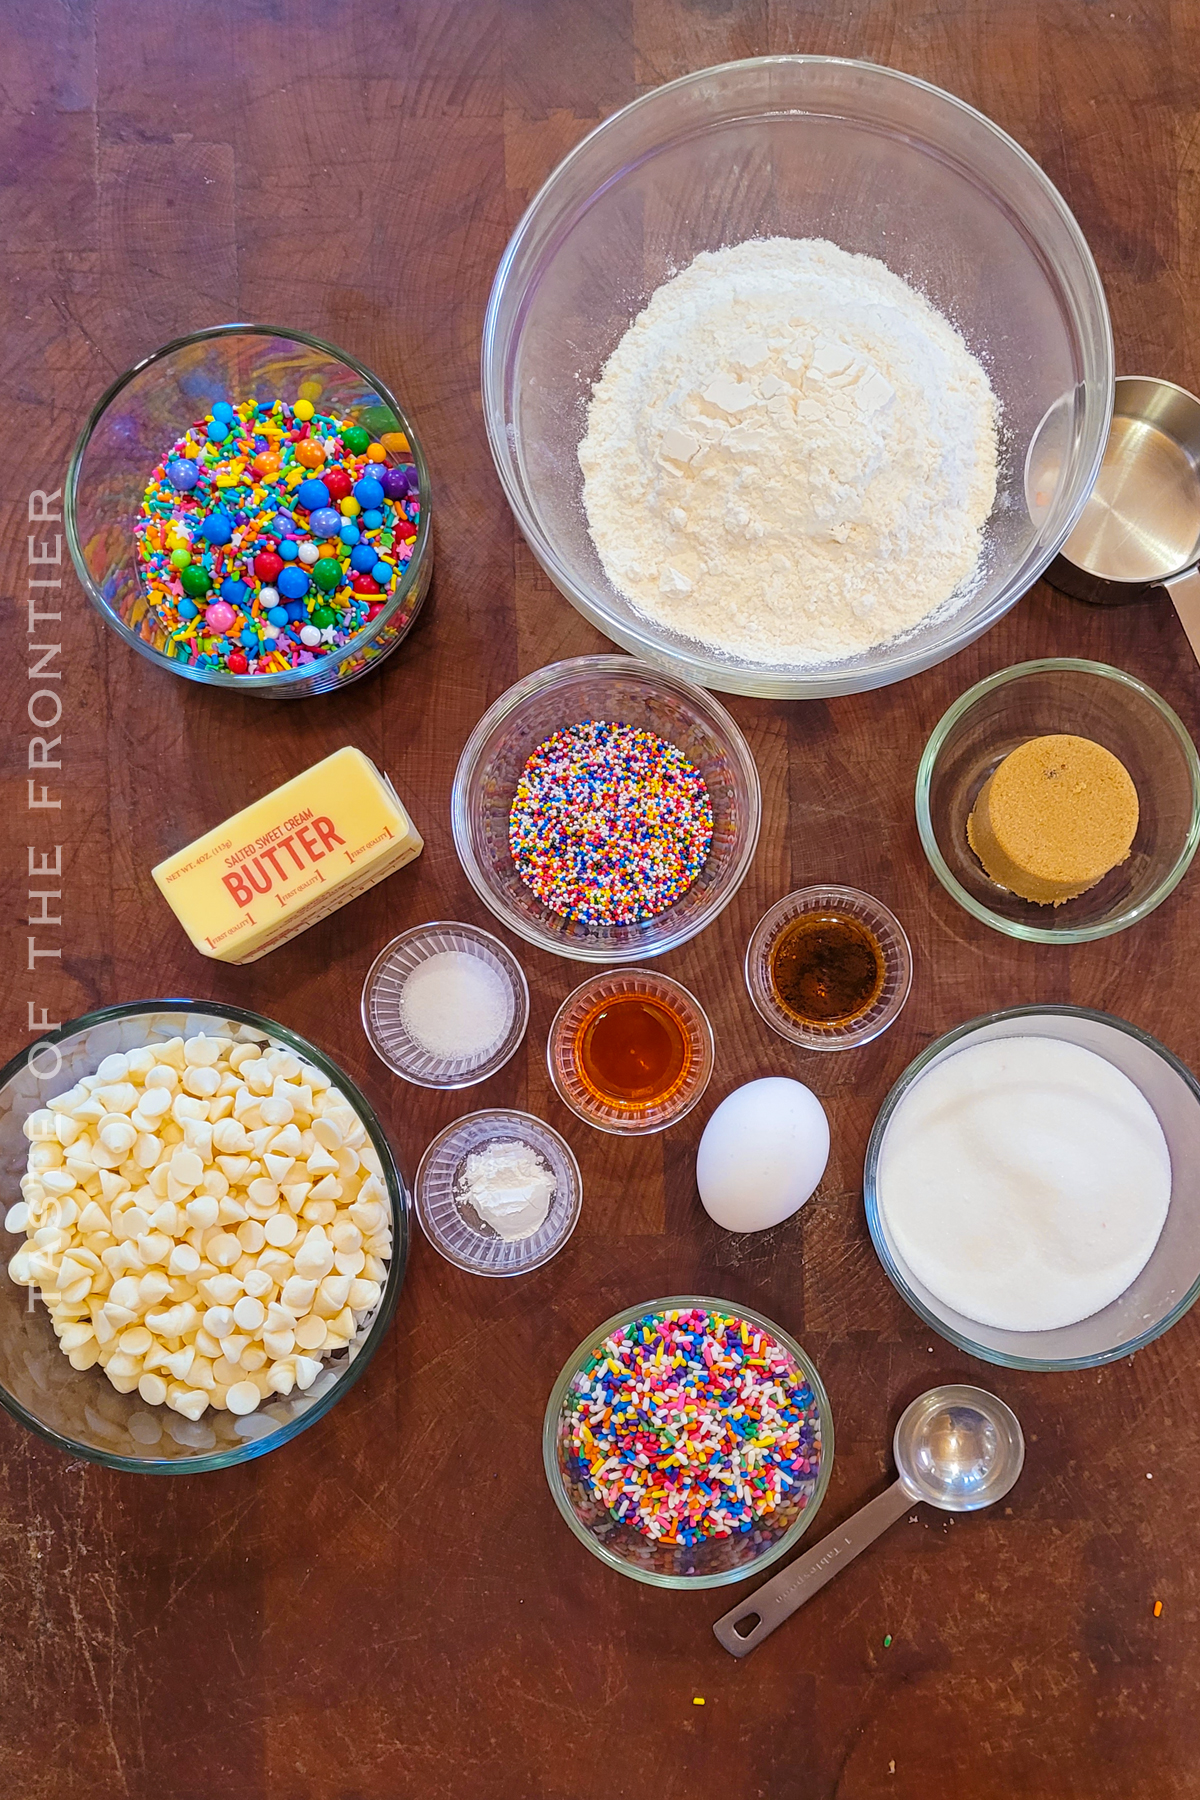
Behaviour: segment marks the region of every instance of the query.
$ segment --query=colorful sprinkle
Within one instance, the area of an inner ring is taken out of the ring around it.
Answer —
[[[747,1531],[816,1480],[821,1458],[820,1410],[814,1393],[789,1352],[760,1327],[735,1316],[697,1308],[643,1316],[605,1339],[575,1381],[568,1399],[567,1449],[570,1474],[613,1515],[662,1545],[686,1546]]]
[[[653,918],[671,906],[695,881],[708,857],[713,835],[713,806],[702,775],[677,747],[654,734],[615,722],[589,719],[554,734],[533,751],[520,775],[510,814],[509,845],[519,876],[552,912],[581,923],[630,924]]]
[[[303,392],[297,402],[218,402],[171,446],[151,474],[135,526],[138,568],[165,654],[199,667],[256,675],[276,673],[335,654],[378,616],[380,594],[391,593],[410,562],[421,517],[416,469],[385,463],[388,451],[364,429],[320,412]],[[350,547],[330,499],[350,495],[355,484],[380,501],[368,549],[371,571],[366,588],[351,580]]]

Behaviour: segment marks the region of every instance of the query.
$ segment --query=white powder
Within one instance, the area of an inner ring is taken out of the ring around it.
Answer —
[[[979,560],[983,529],[996,495],[996,405],[987,377],[956,331],[925,299],[876,259],[846,253],[826,240],[773,238],[706,253],[658,289],[612,353],[593,392],[579,454],[589,531],[610,580],[647,617],[727,654],[755,662],[809,665],[846,658],[910,630],[967,584]]]
[[[510,989],[501,974],[486,961],[463,951],[441,951],[418,964],[408,976],[400,994],[400,1012],[406,1030],[429,1054],[448,1060],[483,1060],[499,1046],[512,1021],[514,1005]]]
[[[942,1302],[981,1324],[1017,1331],[1051,1330],[1090,1317],[1122,1294],[1149,1260],[1165,1221],[1171,1194],[1171,1158],[1158,1118],[1140,1090],[1105,1058],[1062,1040],[1021,1037],[985,1042],[954,1054],[922,1076],[899,1104],[885,1134],[878,1170],[878,1198],[887,1229],[913,1274]]]
[[[532,1147],[517,1140],[497,1141],[467,1158],[458,1193],[505,1242],[520,1242],[534,1235],[546,1221],[556,1185],[555,1177]]]

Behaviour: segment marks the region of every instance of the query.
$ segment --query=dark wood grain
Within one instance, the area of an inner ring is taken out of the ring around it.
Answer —
[[[835,1148],[823,1190],[801,1216],[761,1237],[731,1238],[709,1223],[693,1193],[693,1154],[707,1108],[665,1137],[626,1143],[577,1128],[551,1095],[541,1047],[577,967],[523,950],[534,1003],[525,1052],[469,1102],[523,1104],[569,1131],[586,1174],[584,1218],[564,1254],[524,1281],[493,1283],[460,1275],[418,1240],[392,1333],[364,1379],[321,1425],[261,1463],[185,1481],[121,1478],[63,1458],[0,1415],[0,1798],[18,1800],[660,1800],[712,1792],[741,1800],[1191,1800],[1198,1784],[1196,1486],[1200,1476],[1200,1325],[1194,1315],[1141,1355],[1099,1372],[1048,1378],[989,1371],[924,1333],[870,1251],[859,1192],[864,1145],[878,1102],[915,1051],[943,1029],[990,1007],[1035,999],[1092,1003],[1137,1022],[1200,1067],[1196,874],[1138,931],[1067,953],[1025,948],[972,925],[928,874],[912,823],[912,782],[923,739],[948,702],[979,676],[1031,655],[1069,652],[1114,662],[1145,678],[1200,729],[1200,682],[1169,607],[1093,612],[1041,586],[974,648],[902,687],[823,705],[732,701],[762,771],[767,825],[751,877],[717,926],[664,964],[703,997],[720,1043],[713,1101],[753,1074],[799,1072],[827,1103]],[[1081,219],[1109,288],[1121,370],[1200,380],[1191,316],[1200,257],[1200,13],[1190,0],[878,0],[417,0],[400,7],[369,0],[34,0],[6,10],[0,118],[7,315],[0,359],[4,593],[23,598],[27,491],[58,486],[85,405],[121,369],[171,335],[236,316],[317,330],[384,373],[419,421],[436,479],[438,570],[427,616],[381,672],[342,696],[277,707],[195,691],[156,673],[107,634],[67,575],[63,962],[49,974],[25,970],[23,620],[5,613],[17,682],[6,681],[4,1055],[24,1043],[29,1000],[62,1018],[122,998],[188,992],[255,1006],[315,1038],[377,1099],[405,1169],[465,1102],[391,1082],[367,1052],[356,1010],[365,967],[391,933],[432,916],[486,920],[460,872],[450,841],[446,796],[457,753],[479,712],[521,672],[604,643],[556,594],[517,537],[485,448],[477,378],[481,318],[495,262],[531,190],[591,125],[642,90],[706,62],[785,49],[865,56],[929,78],[982,107],[1042,161]],[[756,1303],[801,1337],[826,1377],[837,1419],[838,1460],[822,1523],[833,1525],[886,1481],[891,1427],[902,1404],[935,1379],[989,1380],[1015,1405],[1030,1438],[1026,1476],[997,1516],[902,1523],[745,1665],[727,1658],[709,1628],[730,1597],[652,1592],[604,1571],[564,1530],[540,1473],[539,1424],[549,1386],[574,1342],[617,1307],[678,1289]],[[349,741],[389,769],[428,841],[420,862],[260,964],[233,971],[194,955],[151,884],[150,864],[288,774]],[[856,1057],[795,1058],[748,1007],[739,967],[749,929],[773,897],[815,877],[850,879],[893,904],[916,944],[917,985],[898,1026]]]

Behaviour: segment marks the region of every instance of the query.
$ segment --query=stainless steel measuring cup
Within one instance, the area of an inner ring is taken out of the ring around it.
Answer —
[[[1141,376],[1117,378],[1112,425],[1096,483],[1077,524],[1046,574],[1051,583],[1072,596],[1096,604],[1116,604],[1169,594],[1199,662],[1200,649],[1200,399],[1172,382]]]

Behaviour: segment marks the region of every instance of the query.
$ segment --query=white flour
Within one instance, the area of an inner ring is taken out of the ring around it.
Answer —
[[[848,254],[827,241],[774,238],[703,254],[660,288],[617,345],[593,391],[579,453],[590,533],[610,579],[646,616],[737,658],[784,664],[812,664],[845,658],[907,631],[950,598],[974,572],[996,487],[996,405],[987,377],[956,331],[922,297],[876,259]]]

